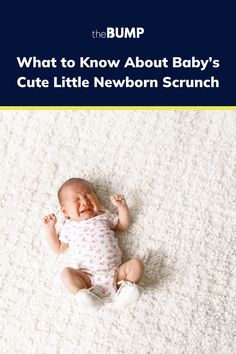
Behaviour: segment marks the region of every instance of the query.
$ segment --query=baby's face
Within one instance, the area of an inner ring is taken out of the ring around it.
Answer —
[[[73,220],[78,221],[86,220],[98,215],[101,207],[96,195],[88,184],[82,182],[78,182],[64,187],[62,194],[62,205],[61,209],[65,216]]]

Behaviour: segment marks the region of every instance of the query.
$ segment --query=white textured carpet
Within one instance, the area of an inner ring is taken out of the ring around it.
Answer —
[[[1,111],[0,116],[1,153],[0,196],[1,215],[0,226],[0,264],[1,268],[0,287],[1,291],[0,306],[0,354],[93,354],[98,353],[125,354],[231,354],[235,353],[235,287],[236,181],[236,111],[37,111]],[[136,256],[145,260],[146,270],[142,284],[143,292],[138,303],[123,311],[105,308],[93,315],[79,313],[74,298],[65,291],[58,276],[66,261],[65,255],[55,255],[48,248],[41,224],[41,218],[45,213],[52,212],[59,214],[56,192],[62,182],[73,176],[84,177],[94,183],[105,206],[109,207],[109,197],[111,193],[122,193],[126,195],[133,217],[133,224],[129,231],[118,234],[119,243],[124,253],[124,261]]]

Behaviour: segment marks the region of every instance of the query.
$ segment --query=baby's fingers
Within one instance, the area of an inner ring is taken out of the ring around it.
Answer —
[[[119,195],[119,197],[118,202],[123,205],[126,205],[126,200],[124,195]]]
[[[57,220],[55,214],[51,213],[53,214],[51,214],[44,216],[43,221],[44,224],[46,224],[51,221],[56,221]]]
[[[50,219],[55,220],[56,220],[56,217],[54,213],[53,213],[49,215]]]
[[[124,195],[118,194],[120,195],[115,195],[115,197],[116,201],[120,201],[120,202],[124,200],[125,200],[125,199]]]
[[[116,201],[116,199],[115,195],[113,195],[110,197],[111,201]]]
[[[42,222],[46,224],[49,220],[49,217],[48,216],[44,216],[42,221],[44,221]]]

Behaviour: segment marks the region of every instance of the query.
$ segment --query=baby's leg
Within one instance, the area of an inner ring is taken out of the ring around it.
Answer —
[[[91,286],[91,281],[88,275],[82,271],[68,267],[64,268],[61,274],[61,278],[64,285],[69,291],[70,293],[75,294],[80,290],[86,288],[90,288]]]
[[[134,258],[126,262],[119,267],[117,275],[117,282],[121,281],[122,280],[127,280],[134,283],[138,283],[141,279],[144,273],[144,265],[142,260]]]

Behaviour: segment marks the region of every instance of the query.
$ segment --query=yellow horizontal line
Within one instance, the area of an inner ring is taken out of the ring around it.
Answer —
[[[0,106],[0,110],[236,110],[236,106]]]

